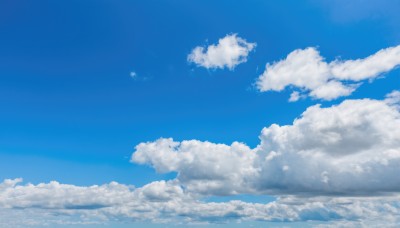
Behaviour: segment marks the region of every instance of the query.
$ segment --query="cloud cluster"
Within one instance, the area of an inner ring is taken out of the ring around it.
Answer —
[[[358,87],[360,82],[367,79],[373,79],[384,73],[389,71],[400,65],[400,46],[396,46],[380,50],[374,54],[363,59],[349,60],[344,61],[337,59],[329,63],[325,61],[316,48],[311,47],[304,49],[298,49],[290,53],[285,59],[272,63],[267,63],[266,68],[263,74],[259,76],[256,83],[257,87],[260,91],[281,91],[288,87],[293,87],[297,88],[306,95],[319,99],[330,100],[343,96],[348,96]],[[295,101],[300,98],[298,90],[292,94],[290,101]]]
[[[114,221],[141,221],[187,223],[222,222],[236,222],[252,220],[265,221],[318,221],[322,222],[331,221],[337,222],[344,221],[351,224],[356,223],[360,220],[370,222],[385,220],[394,224],[399,224],[400,206],[398,196],[361,198],[347,197],[334,198],[324,197],[309,198],[288,196],[266,204],[258,203],[248,203],[236,200],[227,202],[205,202],[187,194],[183,188],[173,181],[157,181],[140,188],[113,183],[100,186],[91,186],[85,187],[60,184],[56,182],[47,183],[20,185],[20,180],[6,180],[1,184],[0,195],[0,227],[25,227],[29,225],[80,224],[87,224],[106,223]]]
[[[336,106],[323,108],[319,105],[311,106],[291,125],[281,126],[274,124],[263,129],[260,136],[261,142],[256,148],[252,149],[242,143],[235,142],[231,145],[217,144],[195,140],[176,142],[171,139],[160,139],[154,142],[141,143],[136,148],[135,152],[132,156],[132,161],[141,164],[149,164],[159,172],[178,172],[176,180],[190,193],[204,195],[227,195],[244,193],[273,194],[277,195],[288,194],[337,195],[373,195],[388,194],[400,191],[400,179],[396,177],[400,171],[400,114],[396,104],[398,92],[394,92],[382,101],[369,99],[353,100],[347,100]]]
[[[290,125],[281,126],[274,124],[262,130],[258,147],[251,148],[242,143],[236,142],[229,145],[193,140],[177,142],[171,139],[162,139],[137,145],[132,157],[133,162],[150,165],[158,172],[177,172],[176,178],[168,181],[155,181],[141,187],[128,186],[114,182],[98,186],[80,186],[61,184],[57,182],[21,185],[21,179],[7,180],[0,183],[0,225],[24,226],[28,225],[75,224],[105,223],[115,221],[142,221],[184,223],[246,221],[312,221],[359,226],[361,221],[370,224],[378,224],[385,220],[396,226],[400,224],[400,206],[399,202],[400,180],[398,176],[400,169],[400,117],[399,102],[400,92],[394,91],[381,100],[366,99],[354,100],[347,100],[331,107],[311,106]],[[206,202],[203,197],[238,194],[271,194],[279,197],[274,201],[267,203],[251,203],[235,200],[224,202]]]
[[[237,34],[232,34],[220,39],[216,45],[212,44],[205,48],[200,46],[194,48],[187,58],[189,62],[195,63],[196,65],[204,67],[208,69],[225,68],[232,70],[238,65],[247,61],[247,57],[252,50],[256,47],[256,44],[247,42],[246,40],[237,36]]]

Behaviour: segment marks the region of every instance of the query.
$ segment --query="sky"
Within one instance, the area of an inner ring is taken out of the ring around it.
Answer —
[[[399,2],[387,0],[378,1],[358,0],[319,1],[315,0],[249,1],[208,0],[130,1],[77,0],[59,1],[0,1],[0,212],[0,227],[133,227],[235,227],[279,227],[400,226],[400,180],[397,175],[400,171],[400,60]]]

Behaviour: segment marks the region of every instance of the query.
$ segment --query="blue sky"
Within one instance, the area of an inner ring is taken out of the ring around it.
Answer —
[[[156,142],[161,138],[171,138],[175,141],[194,140],[230,145],[234,142],[244,143],[252,149],[257,147],[264,136],[261,130],[272,125],[293,125],[295,119],[305,119],[315,114],[301,114],[310,106],[321,104],[321,110],[340,104],[345,101],[367,98],[386,104],[383,100],[387,94],[399,89],[400,81],[396,48],[400,39],[398,10],[400,5],[392,1],[338,1],[332,2],[310,1],[182,1],[100,1],[49,1],[42,0],[34,2],[0,0],[0,179],[24,178],[24,183],[40,184],[54,181],[75,186],[100,185],[114,181],[124,185],[144,186],[155,181],[170,180],[175,181],[186,190],[192,186],[184,182],[183,177],[194,178],[196,169],[179,168],[156,158],[155,152],[145,146],[140,150],[135,148],[138,144]],[[296,191],[309,191],[316,196],[319,188],[296,189],[286,182],[269,186],[267,177],[261,177],[262,187],[247,191],[245,186],[225,192],[208,192],[197,199],[217,202],[235,200],[252,203],[266,203],[284,195],[297,196]],[[230,68],[222,61],[222,67],[205,66],[188,57],[196,47],[204,47],[202,56],[207,58],[206,47],[217,46],[225,37],[235,37],[248,44],[256,44],[242,55],[246,59]],[[298,69],[289,70],[288,81],[281,82],[283,69],[276,64],[288,58],[288,54],[296,50],[304,50],[311,46],[315,58],[298,57],[309,63],[321,56],[323,64],[327,63],[329,73],[316,74],[315,78],[328,77],[316,87],[313,83],[314,77],[304,76],[304,82],[296,84]],[[368,75],[358,72],[346,78],[335,72],[348,60],[363,59],[387,48],[387,56],[377,56],[384,63],[367,62],[368,67],[377,65],[375,74]],[[349,87],[339,95],[326,94],[325,83],[335,81]],[[288,100],[293,91],[298,91],[301,97],[295,103]],[[368,184],[348,188],[357,191],[370,188]],[[400,188],[396,182],[386,188],[396,192]],[[272,82],[285,84],[279,92]],[[141,152],[143,157],[131,158],[134,152]],[[391,61],[393,65],[382,70],[382,65]],[[387,150],[400,151],[398,145],[392,146]],[[222,217],[219,222],[233,222]],[[267,86],[265,92],[257,83]],[[155,221],[150,219],[143,222],[150,224]],[[353,138],[348,138],[349,143],[355,142]],[[282,191],[272,190],[280,187]]]

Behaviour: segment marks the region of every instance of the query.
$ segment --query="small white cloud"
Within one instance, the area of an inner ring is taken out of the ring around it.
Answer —
[[[256,47],[256,43],[249,43],[244,39],[237,36],[237,34],[231,34],[233,35],[228,35],[223,38],[219,39],[218,44],[214,45],[210,45],[206,48],[199,46],[194,48],[188,56],[188,61],[209,69],[222,68],[220,69],[227,68],[232,70],[239,64],[247,61],[247,57],[252,50]]]
[[[131,73],[130,71],[130,76],[131,78],[136,79],[137,77],[137,73],[133,71]]]
[[[264,73],[260,75],[256,83],[257,87],[260,91],[281,91],[290,86],[294,86],[303,90],[310,96],[317,99],[330,100],[349,95],[360,85],[359,81],[376,78],[380,75],[393,69],[400,65],[400,46],[383,49],[366,58],[362,59],[342,61],[343,60],[335,60],[329,63],[325,61],[316,48],[299,49],[292,52],[285,59],[272,63],[267,63]]]
[[[298,101],[301,97],[300,93],[297,91],[293,91],[295,92],[292,92],[288,101],[290,102],[294,102]]]

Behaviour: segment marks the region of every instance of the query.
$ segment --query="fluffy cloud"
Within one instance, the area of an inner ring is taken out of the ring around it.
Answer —
[[[253,165],[256,155],[249,147],[241,143],[236,142],[231,145],[217,144],[195,140],[176,142],[170,139],[160,139],[154,142],[144,143],[139,144],[136,148],[136,152],[132,155],[132,161],[142,164],[150,164],[159,172],[165,173],[168,172],[178,172],[178,179],[190,192],[201,193],[207,195],[224,195],[237,194],[246,191],[249,185],[245,177],[250,177],[257,174],[257,170]]]
[[[383,49],[372,55],[364,59],[350,60],[344,61],[336,60],[330,63],[330,67],[333,74],[335,78],[342,80],[348,80],[357,81],[374,78],[383,73],[391,70],[399,65],[400,65],[400,45],[393,47]]]
[[[292,52],[285,59],[272,63],[267,63],[265,72],[259,77],[256,83],[257,87],[260,91],[281,91],[290,86],[298,88],[312,97],[318,99],[331,100],[343,96],[348,96],[359,86],[359,82],[363,80],[376,78],[383,73],[387,72],[400,65],[400,46],[383,49],[364,59],[349,60],[345,61],[339,60],[335,60],[329,63],[321,56],[317,49],[311,47],[304,49],[299,49]],[[290,101],[296,101],[292,97]]]
[[[188,56],[188,61],[208,69],[217,68],[227,68],[231,70],[235,68],[239,64],[247,61],[247,57],[251,51],[255,48],[256,44],[247,42],[246,40],[237,36],[237,34],[232,34],[220,39],[219,40],[217,45],[210,45],[205,48],[199,46],[193,49],[191,53]]]
[[[160,172],[177,172],[177,181],[184,186],[187,191],[194,194],[209,195],[225,195],[245,193],[252,194],[278,194],[349,195],[376,195],[393,193],[400,191],[400,179],[396,177],[400,171],[400,114],[396,104],[397,92],[393,92],[383,101],[367,99],[355,100],[347,100],[338,105],[326,108],[317,105],[309,107],[292,125],[281,126],[274,124],[263,129],[260,136],[261,142],[257,147],[252,149],[241,143],[235,142],[231,145],[216,144],[194,140],[180,142],[176,142],[171,139],[160,139],[154,142],[142,143],[136,147],[136,151],[132,156],[132,161],[137,163],[150,165]]]
[[[130,186],[121,185],[115,182],[106,185],[86,187],[79,187],[72,185],[61,184],[54,181],[47,184],[37,184],[39,185],[28,184],[24,186],[16,185],[22,181],[21,179],[16,179],[12,180],[6,180],[0,184],[0,191],[1,193],[0,208],[25,208],[30,207],[48,209],[88,209],[105,208],[113,205],[125,203],[131,192]]]
[[[400,113],[395,107],[383,101],[365,99],[361,100],[347,100],[339,105],[328,108],[322,108],[318,105],[310,107],[302,114],[301,118],[295,120],[292,125],[283,126],[275,125],[263,129],[261,136],[261,142],[257,149],[261,156],[260,160],[266,157],[265,162],[259,162],[261,167],[259,183],[260,191],[272,189],[291,193],[300,192],[312,192],[316,194],[337,194],[341,195],[352,194],[358,195],[369,194],[367,195],[395,192],[400,190],[400,180],[395,176],[400,170]]]

